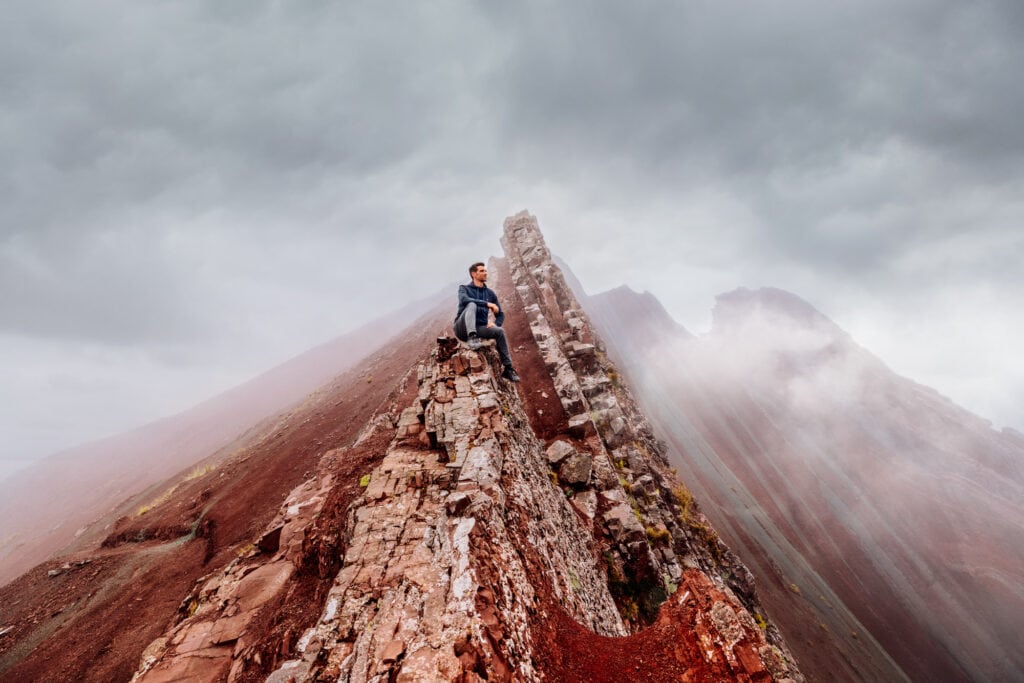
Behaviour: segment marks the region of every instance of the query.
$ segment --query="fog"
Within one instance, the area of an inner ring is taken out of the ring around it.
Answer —
[[[714,296],[738,286],[776,286],[802,294],[892,366],[999,424],[1024,427],[1024,361],[1015,350],[1024,333],[1024,232],[1024,99],[1017,84],[1024,42],[1019,2],[870,2],[844,7],[792,0],[761,7],[742,3],[526,3],[501,7],[449,0],[399,12],[381,3],[185,2],[155,5],[116,0],[98,7],[59,0],[14,0],[0,33],[0,470],[185,408],[460,277],[468,264],[498,253],[501,220],[525,207],[537,215],[552,250],[570,261],[591,292],[625,283],[655,292],[675,317],[695,332],[707,330]]]
[[[670,458],[720,531],[755,563],[766,553],[772,560],[758,572],[819,590],[827,584],[914,678],[914,660],[933,658],[937,670],[963,669],[974,680],[1015,678],[1024,664],[1013,645],[1020,631],[1024,591],[1010,578],[1024,560],[1024,441],[1008,436],[936,391],[897,374],[847,332],[798,297],[778,290],[737,290],[718,298],[711,331],[694,337],[663,337],[645,328],[646,346],[638,345],[631,332],[600,316],[655,427],[670,444]],[[850,628],[823,597],[817,617],[843,636]],[[942,646],[942,655],[927,654],[930,647],[902,638],[908,629]]]

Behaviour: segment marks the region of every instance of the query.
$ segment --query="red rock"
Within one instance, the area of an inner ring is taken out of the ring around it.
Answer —
[[[262,535],[256,544],[262,552],[273,554],[278,550],[280,543],[282,530],[285,525],[279,525],[272,530]]]
[[[571,435],[578,439],[583,439],[596,434],[596,428],[589,414],[579,414],[569,419],[568,429]]]
[[[405,643],[400,640],[392,640],[384,647],[381,653],[381,661],[387,664],[395,663],[405,651]]]

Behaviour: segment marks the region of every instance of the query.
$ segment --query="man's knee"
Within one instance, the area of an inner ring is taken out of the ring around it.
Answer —
[[[494,326],[486,329],[486,333],[481,335],[495,340],[500,340],[505,339],[505,332],[501,327]]]

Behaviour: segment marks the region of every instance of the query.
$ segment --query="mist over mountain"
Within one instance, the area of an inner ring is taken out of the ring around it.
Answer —
[[[717,297],[711,332],[697,338],[680,329],[660,311],[652,296],[622,288],[587,298],[586,305],[615,358],[620,360],[653,424],[673,447],[673,461],[687,480],[695,482],[713,520],[761,578],[766,601],[781,615],[782,629],[793,636],[810,623],[821,623],[831,646],[844,650],[861,648],[867,631],[913,680],[1012,680],[1024,674],[1020,634],[1024,628],[1024,508],[1024,444],[1013,430],[1000,430],[929,388],[899,376],[801,297],[778,289],[738,289]],[[814,656],[801,636],[792,638],[802,662]]]
[[[522,384],[503,380],[493,348],[467,349],[451,337],[452,292],[443,292],[307,354],[184,414],[32,467],[4,497],[3,571],[18,577],[0,589],[0,674],[19,680],[430,680],[661,681],[683,677],[695,680],[1016,680],[1024,671],[1018,634],[1024,629],[1023,438],[959,407],[936,391],[898,375],[807,301],[782,289],[737,289],[718,296],[709,333],[695,336],[674,320],[654,295],[624,286],[589,297],[566,266],[551,257],[534,217],[524,211],[504,221],[503,257],[490,262]]]
[[[0,25],[0,147],[4,158],[0,199],[0,462],[33,459],[172,414],[399,305],[414,290],[439,288],[498,247],[491,220],[525,203],[546,218],[546,237],[594,292],[624,283],[656,293],[671,315],[694,331],[705,331],[714,294],[742,285],[772,284],[806,296],[902,374],[921,380],[996,423],[1024,430],[1024,306],[1024,103],[1018,83],[1024,56],[1024,21],[1019,0],[827,3],[793,0],[771,4],[651,1],[638,8],[605,0],[503,4],[455,1],[396,12],[387,3],[148,3],[108,0],[101,9],[83,3],[10,0],[10,21]]]
[[[0,589],[0,675],[16,680],[255,681],[552,681],[776,680],[800,683],[805,678],[772,616],[760,602],[753,575],[721,539],[681,480],[552,259],[534,217],[524,211],[504,221],[503,255],[489,264],[522,381],[507,376],[491,343],[475,348],[450,336],[453,301],[429,309],[386,341],[371,334],[369,355],[353,362],[341,342],[301,358],[215,402],[218,408],[177,416],[173,434],[156,439],[151,428],[125,454],[95,453],[105,471],[159,479],[143,491],[138,480],[124,483],[125,490],[77,499],[84,507],[110,504],[69,546]],[[317,360],[326,381],[311,393],[256,423],[207,456],[187,435],[234,428],[238,409],[316,373]],[[177,464],[198,456],[195,467],[164,478],[128,465],[131,451],[151,462],[159,447],[183,444]]]
[[[272,426],[273,419],[323,385],[329,379],[350,369],[413,322],[435,311],[448,296],[447,289],[422,298],[334,340],[314,348],[234,388],[181,413],[125,433],[72,448],[36,462],[0,482],[0,583],[6,582],[76,539],[88,541],[87,525],[148,489],[208,458],[225,457],[244,440]]]

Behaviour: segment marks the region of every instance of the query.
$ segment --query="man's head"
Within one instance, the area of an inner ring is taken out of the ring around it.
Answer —
[[[482,262],[477,262],[470,266],[469,272],[474,283],[478,285],[482,285],[486,283],[487,277],[487,272],[485,264]]]

